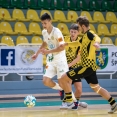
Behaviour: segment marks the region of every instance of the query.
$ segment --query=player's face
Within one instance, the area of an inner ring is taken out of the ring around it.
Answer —
[[[84,25],[81,26],[78,22],[79,29],[81,33],[84,33]]]
[[[51,25],[51,20],[45,20],[41,21],[41,22],[44,29],[48,30]]]
[[[72,40],[76,40],[80,32],[78,30],[70,29],[70,36]]]

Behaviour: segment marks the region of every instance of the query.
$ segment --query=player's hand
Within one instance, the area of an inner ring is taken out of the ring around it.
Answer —
[[[64,46],[68,46],[68,43],[64,43]]]
[[[62,47],[68,46],[68,43],[64,43],[64,44],[59,45]]]
[[[95,42],[94,45],[97,49],[100,48],[100,44],[97,42]]]
[[[68,43],[65,43],[60,45],[59,46],[60,49],[64,49],[66,45],[67,47]]]
[[[33,56],[32,56],[33,61],[34,60],[39,56],[35,53]]]
[[[44,55],[49,54],[51,52],[49,50],[45,49],[41,49],[41,53]]]

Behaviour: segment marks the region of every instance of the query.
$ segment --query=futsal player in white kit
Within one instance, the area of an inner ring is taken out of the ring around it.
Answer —
[[[43,83],[44,85],[53,89],[59,90],[63,90],[62,89],[59,84],[58,85],[59,81],[59,80],[63,74],[67,72],[68,71],[68,67],[65,51],[63,47],[62,48],[62,44],[66,43],[64,41],[64,40],[63,36],[60,30],[52,25],[51,18],[49,14],[46,13],[41,16],[41,21],[43,28],[44,28],[42,32],[43,38],[43,42],[40,48],[39,49],[32,57],[34,60],[37,58],[38,54],[42,53],[43,54],[47,55],[47,65],[46,65],[43,77]],[[58,83],[57,83],[52,80],[52,79],[56,74],[57,76],[58,82]],[[75,102],[75,100],[76,100],[73,94],[72,92],[72,94]],[[48,48],[48,49],[45,48],[49,47]]]

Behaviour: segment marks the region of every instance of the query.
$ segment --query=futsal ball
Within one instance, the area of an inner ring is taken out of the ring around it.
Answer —
[[[88,104],[85,102],[79,102],[79,106],[84,107],[82,108],[87,108]]]
[[[36,98],[34,96],[30,95],[26,96],[24,100],[24,104],[28,107],[34,107],[36,103]]]

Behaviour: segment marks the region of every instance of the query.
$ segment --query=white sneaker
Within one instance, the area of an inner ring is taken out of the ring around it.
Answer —
[[[79,106],[84,107],[82,108],[87,108],[88,104],[85,102],[79,102]]]
[[[116,111],[117,111],[117,103],[115,106],[111,108],[111,110],[107,113],[112,114]]]
[[[67,103],[68,109],[75,110],[79,109],[78,108],[78,104],[75,105],[75,102],[71,102],[73,103]]]
[[[68,109],[68,107],[67,102],[62,102],[62,106],[61,104],[60,109]]]

